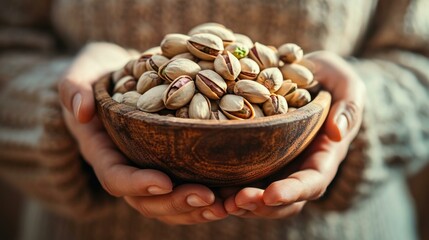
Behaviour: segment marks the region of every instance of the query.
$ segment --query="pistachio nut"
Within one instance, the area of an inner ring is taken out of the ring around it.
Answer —
[[[213,111],[212,110],[210,119],[217,120],[228,120],[228,118],[223,114],[221,110],[215,110],[217,111]]]
[[[158,71],[160,66],[161,66],[167,62],[169,61],[169,59],[161,55],[152,55],[146,62],[146,67],[147,71]]]
[[[191,30],[189,33],[190,36],[193,36],[197,34],[207,33],[212,34],[218,37],[222,40],[224,46],[226,46],[230,44],[235,41],[235,37],[232,31],[228,29],[221,25],[222,26],[210,25],[201,25]]]
[[[239,61],[234,55],[227,51],[225,55],[218,55],[214,61],[214,65],[215,71],[225,79],[228,80],[234,80],[237,78],[241,71],[241,66]]]
[[[288,79],[289,80],[283,80],[282,84],[280,88],[280,89],[275,92],[278,96],[279,95],[285,96],[294,92],[297,88],[297,84],[292,82],[292,81]]]
[[[262,103],[266,101],[270,96],[270,93],[268,89],[259,83],[255,81],[249,80],[241,80],[236,82],[234,89],[234,93],[237,95],[242,96],[252,103]]]
[[[188,106],[184,106],[178,109],[177,110],[175,114],[176,117],[183,118],[189,118],[189,108]]]
[[[224,53],[225,55],[225,51],[228,51],[234,55],[237,59],[241,59],[246,57],[247,56],[249,52],[249,48],[245,45],[241,43],[234,42],[225,47]]]
[[[247,36],[242,34],[236,33],[234,33],[234,35],[236,39],[235,43],[240,43],[244,45],[249,49],[251,49],[253,46],[254,45],[252,40]]]
[[[147,112],[152,113],[157,112],[165,108],[165,106],[163,100],[163,94],[166,90],[168,87],[168,85],[164,84],[163,85],[159,85],[154,87],[150,89],[140,96],[140,97],[137,102],[137,108],[145,112]]]
[[[188,51],[187,46],[187,41],[190,37],[184,34],[172,33],[173,34],[169,34],[165,35],[160,45],[162,52],[163,55],[169,58],[171,58],[176,55],[187,52]]]
[[[281,88],[283,81],[283,77],[281,72],[277,67],[273,67],[271,68],[267,68],[261,71],[258,76],[256,81],[261,84],[265,86],[270,92],[275,92]]]
[[[288,105],[286,100],[283,96],[274,94],[272,94],[268,100],[262,105],[263,111],[266,116],[269,116],[274,115],[287,113],[288,109]]]
[[[225,94],[220,101],[219,106],[221,110],[225,115],[228,119],[236,120],[249,119],[253,119],[255,115],[254,110],[251,104],[244,98],[240,96],[231,94]]]
[[[146,65],[146,61],[140,58],[135,61],[132,69],[132,75],[135,77],[133,78],[139,79],[140,76],[147,70]]]
[[[159,76],[156,71],[148,71],[144,73],[143,73],[139,79],[138,80],[136,88],[137,92],[138,92],[141,94],[145,93],[149,89],[158,85],[160,85],[164,82]]]
[[[191,100],[194,95],[195,91],[195,84],[191,77],[183,75],[178,77],[172,82],[170,84],[164,93],[163,98],[164,104],[166,108],[174,110],[184,106],[188,104]]]
[[[298,88],[296,91],[291,94],[287,95],[286,98],[287,101],[289,106],[297,108],[299,108],[305,105],[311,101],[311,96],[309,92],[307,90]]]
[[[118,92],[123,93],[133,90],[136,88],[136,80],[131,76],[126,76],[122,78],[115,84],[113,91],[114,93]]]
[[[210,101],[207,97],[200,93],[196,93],[192,98],[192,99],[189,105],[189,117],[195,119],[210,119],[211,113],[211,108]]]
[[[196,79],[195,82],[197,87],[199,91],[209,98],[214,100],[218,100],[219,99],[226,93],[227,89],[227,85],[223,78],[216,72],[212,70],[202,70],[196,75]]]
[[[248,79],[252,80],[256,79],[260,71],[259,65],[253,60],[249,58],[242,58],[241,60],[240,58],[241,71],[239,75],[239,78],[242,79]]]
[[[224,25],[216,22],[205,22],[207,23],[202,23],[197,25],[190,30],[188,34],[189,35],[193,35],[190,33],[195,33],[200,28],[210,27],[213,26],[217,27],[226,28]]]
[[[127,75],[127,73],[125,69],[126,68],[121,68],[118,70],[113,72],[112,75],[112,80],[115,85],[119,80]]]
[[[260,69],[263,69],[271,67],[277,67],[278,65],[278,58],[275,51],[271,48],[267,46],[257,42],[255,42],[254,46],[250,49],[249,56],[252,59],[259,65]]]
[[[130,91],[123,94],[122,104],[123,103],[133,107],[137,107],[137,103],[139,98],[140,98],[141,94],[136,91]]]
[[[252,106],[254,110],[255,114],[255,118],[260,118],[265,116],[263,110],[259,107],[260,106],[256,104],[252,104]]]
[[[191,37],[187,42],[187,47],[189,51],[190,52],[197,57],[203,60],[214,60],[217,56],[223,52],[224,48],[222,40],[217,36],[212,34],[206,33],[199,33],[201,34],[196,34]]]
[[[225,81],[227,85],[227,93],[232,94],[234,94],[234,91],[235,85],[237,81],[237,80],[233,81]]]
[[[201,67],[202,70],[211,69],[209,70],[214,70],[214,65],[213,61],[210,61],[202,60],[196,63]]]
[[[121,103],[123,98],[123,94],[118,92],[114,94],[113,93],[112,99],[117,102],[120,103]]]
[[[176,59],[181,58],[187,59],[197,63],[199,60],[199,59],[189,52],[184,52],[186,53],[183,53],[176,55],[170,59],[172,60]]]
[[[291,63],[300,61],[303,57],[303,51],[301,47],[294,43],[285,43],[278,48],[278,51],[279,59],[286,63]]]
[[[312,82],[314,77],[311,71],[307,69],[307,68],[303,66],[298,64],[293,63],[291,64],[286,64],[280,68],[281,71],[284,79],[288,79],[292,80],[292,82],[296,83],[298,87],[303,87],[308,85]]]
[[[196,63],[188,59],[183,58],[179,58],[177,59],[171,60],[167,62],[159,68],[158,73],[160,77],[169,82],[171,82],[178,77],[182,75],[187,75],[191,77],[193,79],[195,79],[196,74],[201,70],[200,66]]]
[[[124,70],[126,73],[126,75],[133,75],[133,69],[134,65],[137,60],[138,59],[132,59],[128,61],[123,68],[124,68]]]

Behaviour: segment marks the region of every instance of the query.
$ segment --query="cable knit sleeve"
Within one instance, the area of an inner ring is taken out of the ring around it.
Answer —
[[[344,203],[344,207],[356,200],[353,196],[370,196],[378,186],[390,178],[401,175],[414,173],[429,161],[429,18],[425,11],[429,5],[426,0],[402,1],[396,1],[380,0],[374,16],[372,29],[362,47],[362,56],[348,60],[364,81],[367,88],[367,98],[362,129],[350,148],[347,158],[343,163],[336,179],[332,185],[330,200],[336,204],[340,202]],[[358,194],[349,194],[353,192]]]

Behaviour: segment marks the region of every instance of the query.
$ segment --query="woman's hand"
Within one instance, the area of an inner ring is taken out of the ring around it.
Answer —
[[[226,199],[224,205],[229,214],[250,218],[283,218],[292,216],[300,212],[307,201],[321,197],[335,176],[339,165],[345,157],[351,142],[356,136],[361,125],[365,93],[365,88],[363,82],[347,62],[335,54],[327,52],[316,52],[307,56],[309,60],[315,63],[315,77],[332,95],[333,99],[332,105],[324,126],[310,145],[299,158],[292,165],[297,169],[290,174],[290,166],[286,167],[284,173],[280,173],[266,188],[248,187],[240,190]]]
[[[140,169],[129,165],[126,158],[121,154],[113,143],[101,124],[95,113],[95,104],[92,89],[92,84],[103,75],[122,67],[131,59],[127,51],[113,44],[105,43],[92,43],[83,49],[66,73],[59,85],[59,91],[63,107],[64,118],[69,129],[74,136],[85,159],[93,168],[98,179],[105,190],[110,194],[117,197],[123,197],[127,203],[137,210],[143,215],[150,218],[155,218],[170,224],[192,224],[217,220],[227,216],[222,203],[216,200],[213,192],[205,186],[193,184],[182,185],[173,189],[173,183],[167,175],[159,171],[150,169]]]

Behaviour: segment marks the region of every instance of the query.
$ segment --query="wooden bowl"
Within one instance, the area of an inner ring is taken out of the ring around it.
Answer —
[[[295,111],[286,114],[241,121],[230,121],[226,120],[218,121],[175,118],[142,112],[132,107],[115,102],[111,97],[112,84],[109,75],[102,78],[95,83],[94,90],[98,115],[115,144],[129,159],[141,168],[152,168],[162,170],[174,179],[189,182],[200,183],[209,186],[231,186],[245,184],[265,177],[283,167],[306,148],[324,122],[330,107],[331,97],[328,92],[322,91],[307,105]]]

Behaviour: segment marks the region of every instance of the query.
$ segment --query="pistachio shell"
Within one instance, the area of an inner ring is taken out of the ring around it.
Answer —
[[[254,110],[255,114],[255,118],[260,118],[265,116],[262,109],[258,106],[260,105],[254,104],[252,104],[252,106]]]
[[[123,94],[122,104],[123,103],[133,107],[137,107],[137,103],[139,98],[140,98],[141,94],[136,91],[130,91]]]
[[[281,71],[284,79],[289,79],[291,80],[299,86],[297,87],[303,87],[308,85],[312,82],[314,77],[310,70],[303,66],[298,64],[293,63],[291,64],[286,64],[280,68]]]
[[[299,61],[303,58],[303,51],[301,47],[294,43],[285,43],[278,48],[278,51],[279,59],[286,63],[291,63]]]
[[[265,86],[270,92],[275,92],[281,88],[283,81],[283,77],[281,72],[277,67],[275,68],[267,68],[261,71],[258,76],[256,81],[261,84]]]
[[[115,93],[117,92],[124,93],[128,91],[134,90],[136,86],[136,80],[131,76],[126,76],[122,78],[115,84],[113,91]]]
[[[202,70],[208,70],[206,69],[214,70],[214,65],[213,61],[210,61],[202,60],[196,63],[200,66]]]
[[[141,77],[139,79],[137,83],[136,90],[141,94],[145,93],[148,90],[153,87],[154,87],[163,83],[163,81],[159,76],[156,71],[148,71],[144,73],[143,73]]]
[[[199,59],[189,52],[184,52],[186,53],[183,53],[176,55],[175,56],[171,58],[171,60],[175,59],[182,58],[190,60],[194,62],[198,62],[199,60]]]
[[[228,80],[234,80],[237,78],[241,71],[241,66],[239,61],[234,55],[229,52],[228,52],[224,55],[218,55],[214,61],[214,65],[215,71],[225,79]]]
[[[247,36],[242,34],[236,33],[234,33],[234,35],[236,39],[236,41],[234,42],[240,43],[244,45],[249,49],[251,49],[253,46],[254,45],[252,40]]]
[[[124,71],[126,72],[126,75],[133,75],[133,69],[134,65],[137,60],[138,59],[132,59],[130,60],[126,63],[124,67]]]
[[[161,55],[152,55],[146,62],[146,67],[147,71],[158,71],[160,66],[161,66],[167,62],[169,61],[169,59]]]
[[[174,110],[187,105],[194,95],[195,91],[195,84],[191,77],[183,75],[178,77],[172,82],[170,84],[167,89],[163,94],[163,98],[164,104],[166,108]]]
[[[226,50],[227,51],[233,54],[237,59],[241,59],[246,57],[247,56],[249,52],[249,48],[245,45],[241,43],[234,42],[234,43],[229,44],[226,48],[225,46],[224,55]]]
[[[294,93],[287,95],[286,98],[287,101],[289,106],[297,108],[299,108],[305,105],[311,101],[311,96],[309,92],[307,90],[303,89],[297,89]]]
[[[178,77],[182,75],[187,75],[191,77],[193,79],[195,79],[196,74],[201,70],[200,66],[196,63],[188,59],[183,58],[179,58],[177,59],[171,60],[167,62],[159,68],[158,73],[160,77],[167,81],[171,82]]]
[[[142,74],[146,71],[147,71],[146,65],[146,61],[145,61],[138,59],[134,62],[132,73],[132,76],[133,74],[134,78],[139,79]]]
[[[199,33],[201,34],[196,34],[191,37],[187,42],[187,47],[189,51],[190,52],[197,57],[204,60],[213,60],[217,57],[216,56],[222,53],[224,49],[222,40],[217,36],[212,34],[206,33]]]
[[[196,85],[199,91],[209,98],[214,100],[218,100],[219,99],[225,94],[227,89],[227,85],[223,78],[216,72],[212,70],[201,70],[196,76]]]
[[[141,54],[141,56],[148,55],[152,56],[153,55],[162,55],[162,50],[160,46],[156,46],[151,48],[150,48],[145,51]]]
[[[235,37],[232,31],[228,29],[223,26],[210,25],[206,25],[204,26],[200,26],[191,30],[188,34],[192,36],[196,34],[207,33],[215,35],[219,37],[222,41],[224,46],[226,46],[230,44],[235,41]]]
[[[123,98],[123,94],[118,92],[119,93],[115,93],[112,97],[113,100],[119,103],[121,103]]]
[[[280,88],[280,89],[275,92],[278,96],[279,95],[285,96],[294,92],[297,88],[297,84],[292,82],[291,80],[283,80],[282,84]]]
[[[197,29],[204,28],[213,26],[217,27],[226,28],[224,25],[216,22],[205,22],[207,23],[202,23],[197,25],[191,29],[188,33],[188,35],[192,35],[196,33],[199,30]]]
[[[314,80],[308,85],[301,88],[308,90],[310,94],[314,96],[314,95],[318,95],[316,94],[321,90],[322,86],[321,85],[317,80]]]
[[[275,51],[271,48],[265,45],[255,42],[254,46],[250,49],[249,56],[252,59],[259,65],[260,69],[263,69],[271,67],[277,67],[278,65],[278,58]]]
[[[227,85],[227,93],[232,94],[234,94],[234,91],[235,85],[237,81],[237,80],[233,81],[225,81]]]
[[[239,78],[242,79],[248,79],[252,80],[256,79],[260,71],[260,69],[257,63],[253,60],[249,58],[242,58],[241,60],[240,58],[241,71],[239,75]]]
[[[239,80],[235,85],[234,89],[234,93],[247,99],[249,102],[254,103],[262,103],[266,101],[270,96],[270,93],[268,89],[262,85],[254,81],[250,80]]]
[[[251,104],[244,98],[243,97],[231,94],[226,94],[228,95],[224,95],[220,101],[219,106],[227,118],[235,120],[249,119],[253,119],[255,115],[254,109],[253,108]]]
[[[221,110],[216,110],[218,111],[213,111],[212,110],[210,119],[217,120],[228,120],[228,118],[223,114]]]
[[[189,108],[188,106],[184,106],[178,109],[177,110],[175,114],[176,117],[183,118],[189,118]]]
[[[189,105],[189,117],[195,119],[210,119],[211,113],[211,111],[210,100],[202,94],[200,93],[196,93],[192,98],[192,99]]]
[[[270,96],[270,97],[263,105],[263,110],[265,115],[268,116],[274,115],[287,113],[288,109],[288,105],[286,100],[283,96],[274,94]]]
[[[165,85],[159,85],[152,88],[148,90],[148,91],[141,95],[137,102],[137,108],[145,112],[149,112],[152,113],[157,112],[165,108],[163,100],[163,94],[168,87],[168,85],[163,84]]]
[[[303,66],[310,70],[313,74],[315,73],[315,69],[316,67],[314,63],[315,62],[313,62],[304,56],[300,61],[295,62],[295,63]]]
[[[171,58],[176,55],[187,52],[188,51],[187,46],[187,41],[190,37],[184,34],[172,33],[173,34],[169,34],[165,35],[160,45],[162,52],[163,55],[169,58]]]
[[[119,80],[127,75],[127,73],[124,68],[122,68],[118,70],[113,72],[112,75],[112,80],[115,85]]]

